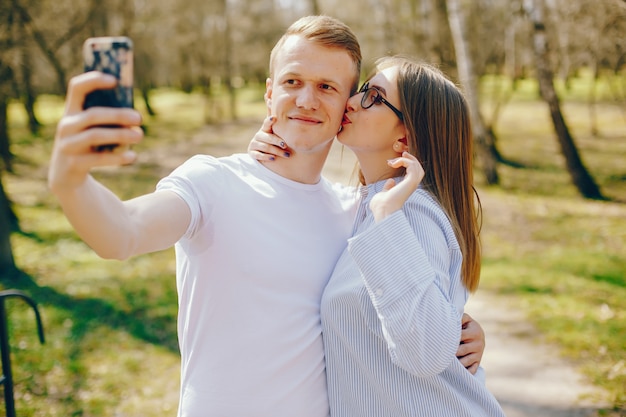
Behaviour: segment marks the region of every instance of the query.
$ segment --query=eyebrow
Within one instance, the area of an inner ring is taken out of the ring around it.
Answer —
[[[373,85],[369,80],[368,82],[364,84],[361,88],[362,89],[372,88],[373,87],[380,91],[386,98],[388,94],[386,90],[384,87],[377,85]]]
[[[372,86],[377,88],[375,89],[377,89],[382,93],[383,93],[384,96],[387,97],[387,93],[385,88],[381,86],[374,85]]]
[[[288,71],[288,72],[281,74],[280,73],[280,78],[302,78],[306,76],[300,72],[292,71]],[[315,80],[316,82],[326,84],[330,84],[338,86],[342,85],[341,84],[341,82],[328,78],[321,78],[323,79],[319,79]]]

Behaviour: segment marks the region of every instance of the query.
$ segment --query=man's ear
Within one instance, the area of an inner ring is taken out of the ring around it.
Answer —
[[[266,91],[264,95],[264,99],[266,103],[269,112],[271,110],[272,100],[273,83],[271,78],[267,78],[266,81]]]

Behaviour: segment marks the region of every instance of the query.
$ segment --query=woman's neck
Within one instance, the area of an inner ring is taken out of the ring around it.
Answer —
[[[388,165],[387,160],[382,154],[361,153],[357,153],[357,157],[359,162],[359,166],[363,176],[366,185],[374,183],[383,180],[395,177],[398,171]],[[392,155],[389,159],[393,159]]]

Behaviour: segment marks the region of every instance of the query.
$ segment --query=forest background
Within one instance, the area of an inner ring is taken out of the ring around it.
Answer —
[[[219,155],[243,150],[265,113],[262,99],[270,49],[287,26],[303,14],[330,14],[354,28],[363,48],[365,75],[381,55],[402,53],[436,64],[465,90],[471,106],[477,147],[476,177],[485,202],[483,289],[515,299],[542,333],[579,366],[592,383],[604,389],[610,406],[600,412],[623,415],[626,401],[626,220],[626,0],[379,0],[345,1],[235,0],[0,0],[0,158],[2,162],[0,189],[0,281],[3,289],[19,289],[39,303],[48,342],[39,347],[29,308],[12,301],[8,304],[15,379],[16,405],[21,415],[159,415],[176,407],[178,391],[178,355],[175,328],[176,306],[173,253],[147,255],[124,263],[100,261],[75,237],[44,184],[51,143],[69,78],[82,71],[81,45],[90,36],[125,35],[134,39],[136,107],[145,114],[147,136],[138,165],[122,172],[103,170],[95,174],[125,198],[150,191],[159,178],[196,151]],[[347,178],[332,170],[326,174],[341,181]]]

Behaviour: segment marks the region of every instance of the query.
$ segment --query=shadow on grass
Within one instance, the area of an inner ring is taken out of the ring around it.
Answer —
[[[515,161],[509,158],[499,155],[497,159],[497,162],[506,166],[517,169],[539,169],[539,167],[538,166],[534,166]]]
[[[553,294],[554,292],[553,288],[547,287],[539,287],[527,284],[521,284],[516,290],[516,291],[531,294]]]
[[[611,273],[594,274],[590,277],[595,281],[600,282],[604,282],[609,284],[615,286],[626,288],[626,277],[622,275],[616,271],[615,274]]]
[[[90,329],[100,326],[108,326],[114,329],[124,330],[136,338],[152,344],[164,347],[170,351],[179,354],[176,331],[176,317],[166,316],[157,318],[149,317],[143,312],[128,312],[120,309],[112,303],[98,298],[77,298],[58,292],[55,288],[39,286],[31,276],[20,270],[14,272],[0,277],[0,283],[7,288],[21,290],[34,299],[39,306],[49,305],[66,311],[71,314],[73,323],[72,332],[73,341],[81,340]]]

